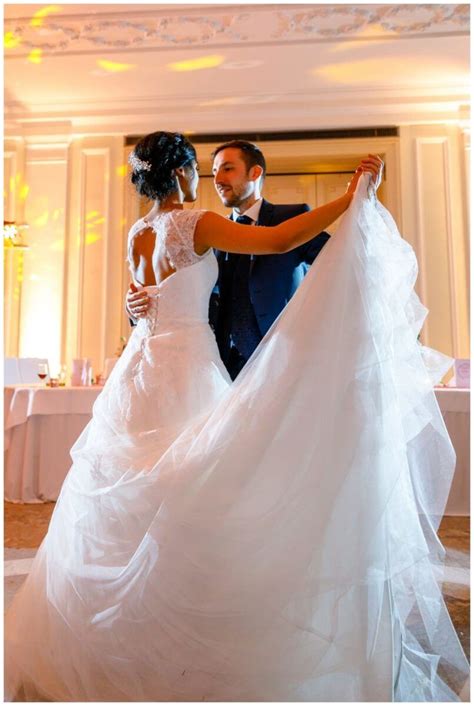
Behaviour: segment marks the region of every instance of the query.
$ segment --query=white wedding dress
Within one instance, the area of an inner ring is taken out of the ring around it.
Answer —
[[[27,579],[11,607],[6,624],[6,699],[73,701],[454,701],[467,675],[467,664],[436,583],[442,568],[436,531],[452,479],[454,457],[417,338],[425,313],[412,290],[418,266],[410,246],[401,239],[389,214],[367,195],[364,178],[347,214],[291,301],[234,384],[230,383],[207,322],[209,297],[218,272],[213,252],[198,258],[193,249],[193,231],[200,212],[171,212],[154,220],[158,249],[165,248],[177,271],[157,287],[148,287],[154,303],[146,319],[139,323],[94,408],[93,418],[72,450],[73,465],[63,487],[48,532]]]

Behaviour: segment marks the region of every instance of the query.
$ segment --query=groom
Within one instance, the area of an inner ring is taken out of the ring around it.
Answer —
[[[308,269],[329,238],[328,234],[323,232],[304,245],[284,254],[250,256],[216,251],[219,268],[218,280],[210,301],[210,323],[215,333],[221,357],[232,379],[236,377],[273,323],[293,295]],[[265,157],[256,145],[241,139],[221,144],[214,152],[213,172],[215,188],[223,204],[233,209],[230,218],[239,223],[274,226],[292,217],[310,210],[308,204],[274,205],[262,198],[261,193],[266,171]]]
[[[221,357],[232,379],[235,379],[266,333],[293,295],[310,266],[330,237],[324,231],[303,245],[285,254],[249,256],[216,251],[219,268],[218,280],[211,296],[209,318],[215,334]],[[260,149],[251,142],[236,140],[221,145],[213,152],[213,171],[215,188],[223,204],[233,209],[230,217],[237,222],[269,226],[274,226],[296,215],[310,210],[308,204],[274,205],[262,198],[261,193],[266,171],[265,158]],[[146,294],[130,290],[127,294],[127,312],[138,318],[143,315],[143,306],[146,302]],[[378,169],[377,184],[381,177],[383,162],[377,157],[373,158],[374,179]]]

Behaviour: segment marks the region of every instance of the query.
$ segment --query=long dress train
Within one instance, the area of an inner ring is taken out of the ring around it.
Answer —
[[[200,212],[179,212],[160,216],[154,224],[158,247],[166,248],[177,272],[151,291],[155,303],[147,319],[140,322],[96,404],[91,422],[72,450],[73,464],[31,572],[11,607],[6,624],[6,681],[8,698],[96,701],[454,701],[467,675],[467,664],[439,590],[442,551],[436,533],[452,479],[454,456],[417,338],[425,313],[413,290],[417,272],[416,258],[385,209],[367,194],[367,180],[363,179],[340,227],[235,383],[231,385],[206,320],[208,300],[217,272],[214,254],[197,257],[192,247],[194,226]]]

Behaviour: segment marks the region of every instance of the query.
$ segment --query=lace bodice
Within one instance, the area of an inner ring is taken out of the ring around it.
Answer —
[[[149,307],[145,318],[140,319],[137,326],[137,333],[148,336],[160,332],[170,331],[180,327],[198,324],[208,325],[209,296],[217,278],[217,264],[212,249],[200,256],[194,251],[194,233],[197,221],[205,211],[187,211],[176,210],[161,213],[152,220],[141,219],[131,228],[129,236],[129,259],[132,266],[133,237],[146,227],[152,227],[156,235],[152,259],[155,275],[159,270],[159,263],[165,259],[175,271],[157,284],[146,286],[149,297]],[[186,267],[192,271],[181,274]]]
[[[144,218],[139,219],[131,228],[128,238],[128,258],[131,268],[133,267],[132,249],[134,236],[146,227],[150,227],[156,232],[156,241],[153,256],[153,265],[156,273],[156,265],[163,257],[167,259],[173,269],[178,270],[191,265],[200,260],[203,256],[199,256],[194,249],[194,233],[197,222],[205,211],[201,210],[177,210],[162,212],[151,220]]]

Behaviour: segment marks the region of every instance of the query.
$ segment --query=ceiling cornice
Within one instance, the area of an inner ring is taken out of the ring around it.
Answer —
[[[106,11],[106,4],[99,12],[91,10],[98,5],[83,6],[89,11],[77,14],[52,14],[39,21],[33,17],[6,17],[5,30],[12,39],[5,53],[6,61],[25,57],[31,50],[41,50],[43,56],[56,55],[87,54],[105,49],[109,52],[138,52],[177,49],[215,48],[225,46],[263,46],[283,44],[320,43],[347,41],[383,41],[427,37],[468,35],[470,25],[470,8],[468,4],[384,5],[351,5],[326,4],[322,5],[224,5],[166,8],[159,6],[149,10],[137,10],[130,19],[130,5],[124,5],[124,11]],[[265,26],[264,38],[261,30]]]

